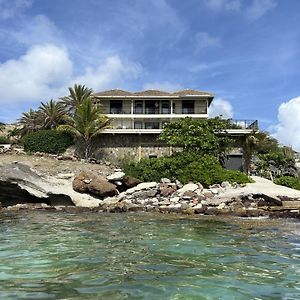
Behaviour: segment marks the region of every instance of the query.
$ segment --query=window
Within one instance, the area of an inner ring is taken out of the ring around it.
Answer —
[[[182,101],[182,114],[193,114],[195,113],[194,108],[195,104],[194,100],[189,100],[185,101]]]
[[[135,101],[135,114],[142,114],[143,112],[143,101],[139,100],[137,101]]]
[[[158,114],[159,112],[159,102],[154,100],[148,100],[150,101],[145,101],[145,114]]]
[[[170,114],[170,101],[167,100],[163,100],[161,103],[161,113],[164,114]]]
[[[145,129],[159,129],[159,122],[145,122]]]
[[[134,129],[143,129],[143,125],[141,121],[135,121],[134,124]]]
[[[110,114],[121,114],[122,112],[122,100],[111,100],[110,103]]]

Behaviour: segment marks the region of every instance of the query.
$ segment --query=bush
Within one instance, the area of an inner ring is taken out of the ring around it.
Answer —
[[[0,138],[0,144],[10,144],[10,140],[7,136],[1,135]]]
[[[23,145],[26,152],[41,152],[55,154],[63,153],[67,148],[73,144],[73,138],[68,134],[63,132],[59,132],[55,130],[41,130],[36,132],[28,133],[22,140]]]
[[[280,185],[286,186],[295,189],[300,190],[300,179],[298,178],[293,177],[289,176],[283,176],[274,180],[274,183]]]
[[[144,159],[139,162],[131,162],[124,167],[124,170],[126,174],[144,181],[160,181],[161,178],[168,178],[173,181],[177,179],[184,184],[190,182],[199,182],[206,187],[210,185],[224,181],[242,183],[251,182],[250,178],[246,175],[238,171],[228,170],[223,169],[221,165],[215,157],[208,155],[200,155],[194,152],[183,152],[170,156],[156,158]]]

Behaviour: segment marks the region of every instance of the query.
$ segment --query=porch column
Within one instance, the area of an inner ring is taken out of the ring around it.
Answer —
[[[172,116],[173,113],[173,99],[171,99],[170,104],[170,112]]]

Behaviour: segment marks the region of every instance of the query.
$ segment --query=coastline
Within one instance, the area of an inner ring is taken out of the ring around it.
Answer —
[[[48,201],[31,203],[17,203],[13,205],[2,206],[1,212],[24,210],[42,210],[63,211],[75,213],[86,212],[108,212],[112,213],[127,212],[145,212],[186,215],[205,215],[251,217],[290,218],[299,218],[300,198],[300,191],[276,185],[266,179],[258,177],[252,177],[256,182],[241,186],[224,183],[205,189],[200,184],[178,185],[167,180],[157,183],[144,183],[120,192],[116,195],[108,197],[98,197],[84,193],[74,192],[72,185],[73,179],[80,171],[89,172],[105,177],[115,172],[115,166],[108,164],[102,164],[88,163],[84,161],[62,160],[54,156],[42,156],[19,154],[0,154],[0,166],[9,165],[16,169],[16,166],[24,166],[31,170],[34,177],[34,173],[39,177],[32,178],[20,172],[20,178],[15,180],[20,187],[37,196],[37,189],[23,182],[32,180],[41,189],[39,197]],[[73,203],[69,206],[60,195],[68,195]],[[51,197],[55,198],[55,194],[60,196],[60,202],[48,202]]]

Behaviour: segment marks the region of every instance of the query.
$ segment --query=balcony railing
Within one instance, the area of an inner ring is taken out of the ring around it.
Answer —
[[[230,121],[233,126],[233,128],[240,129],[249,129],[258,130],[258,121],[256,120],[235,120],[231,119]]]

